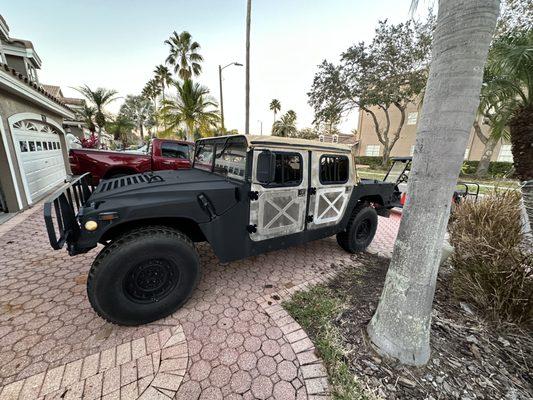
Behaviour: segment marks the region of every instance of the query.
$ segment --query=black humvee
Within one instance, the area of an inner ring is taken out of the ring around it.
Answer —
[[[85,253],[100,244],[104,246],[94,261],[88,277],[87,290],[90,303],[99,315],[110,322],[125,325],[138,325],[162,318],[177,310],[189,297],[197,284],[200,274],[199,259],[194,242],[208,241],[222,263],[335,235],[340,246],[348,252],[364,251],[376,233],[378,215],[388,216],[390,208],[399,205],[399,193],[394,183],[357,179],[355,161],[350,147],[305,140],[258,136],[235,135],[197,140],[193,165],[190,170],[164,171],[127,176],[101,181],[97,187],[91,187],[88,175],[77,177],[70,184],[49,198],[44,207],[45,220],[51,245],[56,250],[66,244],[70,256]]]

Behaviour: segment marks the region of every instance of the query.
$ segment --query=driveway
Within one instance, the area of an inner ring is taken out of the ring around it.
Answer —
[[[49,246],[42,219],[42,208],[38,206],[0,226],[0,385],[0,399],[138,398],[217,399],[289,399],[322,398],[327,396],[327,382],[322,365],[314,354],[313,347],[306,335],[278,304],[281,298],[308,284],[323,280],[339,269],[354,266],[358,257],[345,253],[331,238],[226,264],[220,263],[207,244],[198,244],[204,275],[192,298],[183,308],[166,319],[140,327],[120,327],[105,322],[93,312],[86,297],[85,288],[88,270],[99,249],[71,258],[63,251],[53,251]],[[369,250],[389,256],[401,218],[394,214],[388,219],[380,218],[377,236]]]

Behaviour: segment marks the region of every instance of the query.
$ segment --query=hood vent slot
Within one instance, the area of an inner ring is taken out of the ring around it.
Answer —
[[[96,191],[99,193],[105,192],[127,186],[145,183],[160,182],[164,182],[164,179],[158,175],[150,174],[136,174],[113,179],[109,180],[102,181],[99,187]]]

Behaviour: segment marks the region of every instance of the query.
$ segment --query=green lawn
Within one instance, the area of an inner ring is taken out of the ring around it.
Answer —
[[[495,189],[519,189],[519,185],[518,181],[507,179],[478,179],[474,177],[460,177],[458,181],[477,183],[480,185],[480,194],[484,194],[489,193]],[[361,168],[358,168],[357,173],[360,178],[373,179],[382,180],[385,176],[387,171],[383,170],[373,170]]]
[[[364,390],[356,377],[352,374],[343,348],[339,330],[332,322],[341,312],[344,307],[344,303],[340,297],[340,293],[335,293],[325,285],[318,285],[306,291],[295,293],[291,300],[282,304],[289,313],[304,329],[312,338],[319,355],[328,371],[328,377],[334,400],[367,400],[372,399]]]

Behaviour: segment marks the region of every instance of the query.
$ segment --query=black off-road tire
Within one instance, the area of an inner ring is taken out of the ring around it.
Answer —
[[[95,259],[89,273],[87,284],[87,292],[90,303],[98,315],[109,322],[121,325],[133,326],[148,323],[166,317],[181,307],[188,299],[197,285],[201,274],[199,258],[192,241],[184,234],[171,228],[162,226],[147,226],[127,232],[105,247]]]
[[[367,203],[358,203],[352,212],[352,213],[345,231],[339,232],[336,237],[339,245],[347,252],[354,253],[365,251],[372,241],[377,230],[378,218],[376,210]]]

